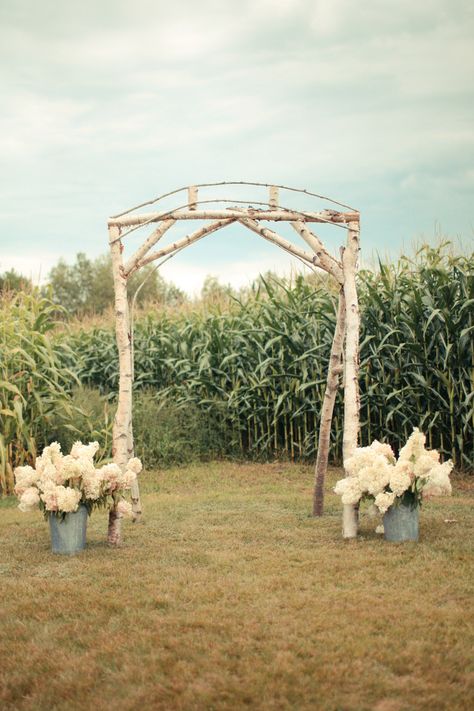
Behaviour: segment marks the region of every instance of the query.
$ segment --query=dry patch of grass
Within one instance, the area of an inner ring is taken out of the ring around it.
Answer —
[[[145,516],[143,524],[124,523],[124,547],[111,552],[104,544],[106,515],[95,513],[89,521],[87,550],[71,559],[51,555],[47,527],[39,515],[23,515],[6,501],[0,509],[0,560],[1,618],[0,708],[17,710],[162,709],[170,710],[283,709],[343,711],[396,711],[472,709],[474,685],[472,609],[473,590],[472,557],[474,491],[471,481],[461,479],[452,498],[427,505],[422,511],[420,544],[389,545],[373,532],[375,522],[363,515],[359,540],[345,543],[340,536],[340,503],[328,494],[326,516],[318,520],[310,517],[312,469],[293,465],[240,465],[213,463],[146,475],[143,481]],[[340,472],[332,471],[330,485]]]

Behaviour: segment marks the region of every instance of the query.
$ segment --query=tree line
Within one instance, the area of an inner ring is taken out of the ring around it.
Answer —
[[[114,304],[114,289],[110,255],[102,255],[92,260],[83,253],[78,253],[74,262],[70,265],[63,259],[59,260],[49,273],[47,283],[40,288],[41,292],[51,298],[53,302],[64,308],[70,315],[101,314]],[[166,281],[153,266],[149,266],[132,276],[129,281],[130,292],[132,295],[143,282],[136,300],[140,304],[151,302],[169,305],[178,305],[187,300],[186,294],[173,284]],[[31,280],[12,269],[0,274],[0,293],[32,290],[33,286]]]
[[[41,295],[50,298],[52,302],[63,308],[68,315],[81,317],[83,315],[102,314],[112,307],[114,302],[114,288],[110,255],[102,255],[92,260],[83,253],[78,253],[73,263],[69,264],[62,258],[50,271],[46,282],[39,290]],[[191,301],[190,297],[172,282],[166,281],[154,266],[150,264],[131,276],[128,281],[128,291],[131,298],[138,289],[137,302],[140,307],[146,304],[158,304],[162,306],[179,306]],[[229,285],[222,284],[217,277],[209,275],[205,278],[198,298],[209,305],[221,305],[257,292],[262,286],[262,280],[276,279],[277,275],[269,271],[262,277],[258,278],[248,287],[234,289]],[[30,279],[12,269],[0,274],[0,293],[30,291],[34,288]],[[323,274],[317,281],[326,280]]]

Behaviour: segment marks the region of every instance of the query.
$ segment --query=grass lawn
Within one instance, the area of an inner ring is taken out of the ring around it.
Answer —
[[[7,710],[147,710],[302,709],[337,711],[435,711],[474,708],[473,603],[474,478],[455,480],[454,497],[426,504],[421,513],[420,544],[388,544],[373,532],[376,524],[364,514],[361,519],[361,534],[357,541],[341,540],[340,501],[328,493],[325,518],[310,518],[312,467],[283,464],[253,465],[215,463],[143,475],[142,486],[145,515],[142,524],[123,523],[124,545],[116,551],[105,547],[106,514],[94,513],[88,524],[88,549],[76,557],[53,556],[49,550],[49,531],[40,514],[21,514],[12,499],[0,503],[0,709]],[[332,471],[327,491],[341,472]]]

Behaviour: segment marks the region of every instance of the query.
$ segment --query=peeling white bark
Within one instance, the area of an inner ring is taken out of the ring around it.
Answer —
[[[269,207],[272,209],[277,209],[279,205],[279,188],[276,186],[270,186],[269,191]]]
[[[310,231],[306,224],[299,220],[291,223],[293,228],[306,242],[314,252],[317,258],[315,265],[320,267],[334,276],[341,286],[344,280],[342,267],[341,263],[332,256],[325,248],[322,242],[314,233]]]
[[[358,378],[359,372],[359,334],[360,322],[358,300],[356,284],[356,275],[359,251],[359,222],[350,222],[346,246],[342,259],[344,275],[344,293],[346,304],[346,331],[344,369],[344,420],[343,455],[344,463],[352,455],[358,444],[359,424],[359,411],[360,407]],[[343,512],[343,538],[353,538],[357,536],[358,522],[358,508],[351,505],[345,505]]]
[[[198,187],[196,186],[189,186],[188,191],[188,201],[189,209],[192,210],[196,210],[197,208],[198,196]]]
[[[112,225],[109,229],[115,297],[116,332],[119,360],[119,388],[118,401],[113,428],[113,445],[112,449],[114,461],[124,470],[129,458],[129,448],[134,449],[131,441],[132,387],[131,338],[130,333],[127,294],[127,279],[123,271],[121,242],[117,238],[119,234],[119,228]],[[121,541],[121,517],[115,509],[110,512],[109,519],[108,542],[112,545],[119,545]]]
[[[315,469],[315,483],[313,499],[313,516],[319,516],[323,515],[324,501],[324,485],[328,462],[330,443],[330,434],[335,400],[339,386],[340,376],[343,370],[342,362],[345,330],[345,299],[343,289],[340,290],[337,317],[330,357],[326,389],[321,412],[317,457]]]
[[[107,541],[110,546],[119,546],[121,543],[121,527],[122,515],[114,507],[109,513],[108,530]]]
[[[161,239],[168,229],[175,224],[176,220],[172,219],[169,219],[162,222],[153,232],[143,244],[126,263],[124,266],[124,272],[127,277],[133,268],[134,269],[144,255]]]
[[[160,222],[164,219],[188,220],[193,219],[203,220],[212,219],[238,219],[243,215],[241,210],[232,208],[203,210],[184,208],[179,208],[174,210],[151,213],[144,213],[113,218],[108,221],[108,226],[129,226],[140,225],[153,222]],[[325,210],[318,212],[304,212],[281,209],[271,210],[261,210],[249,208],[246,212],[246,217],[257,220],[274,221],[288,221],[292,222],[300,220],[307,222],[336,223],[348,223],[353,220],[357,221],[359,217],[358,213],[352,212],[347,213],[330,210]]]
[[[140,520],[142,512],[139,485],[136,478],[131,488],[131,497],[133,516],[133,521],[137,522]],[[134,450],[133,427],[132,423],[134,419],[131,412],[127,441],[127,455],[129,459],[134,457]]]
[[[281,184],[271,184],[259,182],[243,181],[220,181],[209,183],[200,183],[193,186],[185,186],[163,194],[112,216],[114,218],[122,217],[144,207],[155,204],[163,199],[168,198],[184,191],[189,191],[190,187],[203,188],[226,186],[232,185],[275,188],[294,193],[299,193],[308,196],[324,200],[332,204],[346,209],[356,214],[358,219],[359,213],[352,207],[326,196],[309,191],[306,189],[295,188]]]
[[[272,230],[268,228],[261,226],[257,221],[242,217],[239,222],[258,234],[265,239],[276,244],[288,252],[313,265],[314,261],[313,255],[309,254],[285,239]]]
[[[231,219],[221,220],[211,223],[197,230],[184,238],[173,243],[144,257],[136,263],[134,267],[129,273],[155,260],[163,257],[190,245],[195,242],[201,239],[205,236],[235,221],[232,217]]]

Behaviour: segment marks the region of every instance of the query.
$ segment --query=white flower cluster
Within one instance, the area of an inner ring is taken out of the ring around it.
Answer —
[[[451,494],[451,485],[449,475],[453,467],[452,462],[439,463],[439,452],[425,449],[426,438],[416,427],[407,442],[401,450],[397,461],[391,447],[376,440],[370,446],[356,449],[353,455],[344,463],[348,476],[337,482],[334,492],[342,497],[342,504],[356,504],[363,498],[372,500],[379,511],[384,514],[393,503],[407,492],[411,492],[417,502],[423,497]]]
[[[63,455],[59,443],[54,442],[43,450],[43,454],[36,459],[35,468],[28,466],[20,466],[15,469],[15,492],[20,501],[19,508],[23,511],[30,511],[39,507],[50,513],[66,513],[76,511],[81,503],[86,503],[91,506],[106,502],[108,496],[121,493],[131,488],[142,468],[141,461],[137,457],[129,460],[124,471],[116,464],[106,464],[99,468],[95,467],[93,460],[100,444],[92,442],[87,445],[77,442],[73,445],[70,455]],[[122,514],[129,515],[131,507],[126,501],[119,502]]]
[[[348,477],[337,482],[335,489],[335,493],[342,496],[342,504],[357,504],[363,496],[376,497],[382,493],[388,485],[395,458],[393,451],[389,445],[380,443],[376,439],[370,446],[356,449],[353,455],[346,461],[345,466]]]

